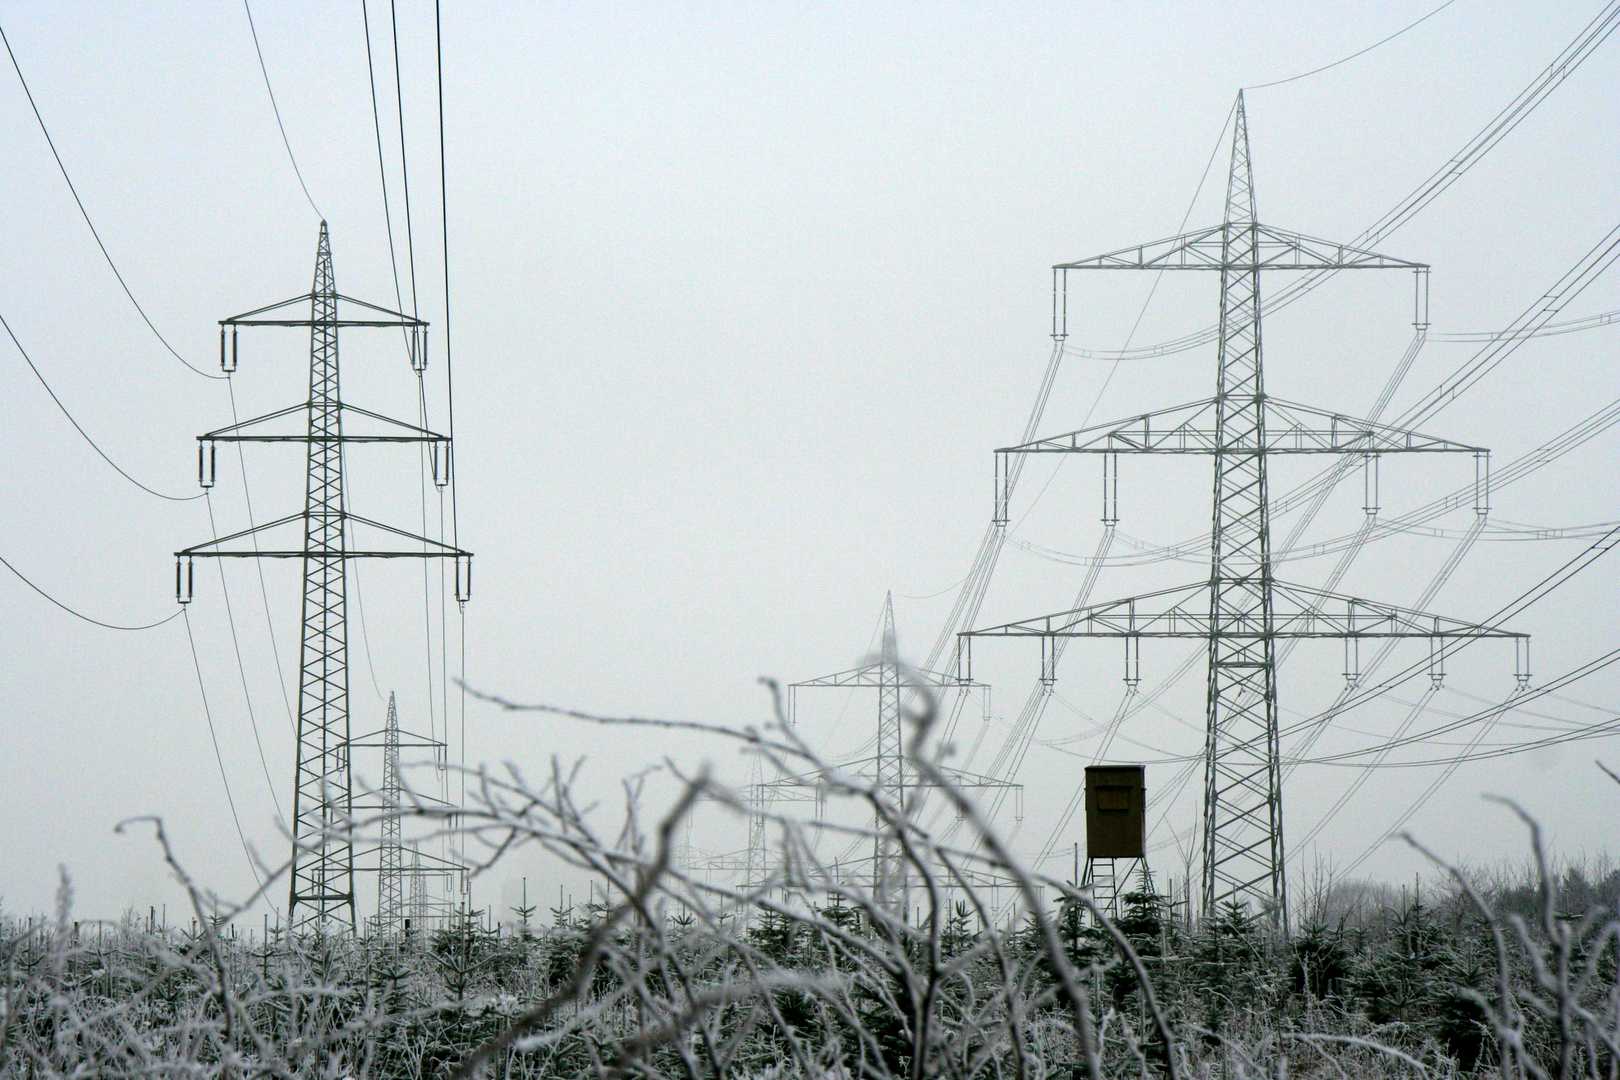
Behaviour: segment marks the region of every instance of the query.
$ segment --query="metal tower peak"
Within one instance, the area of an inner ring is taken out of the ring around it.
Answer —
[[[1231,224],[1253,224],[1256,220],[1253,177],[1243,92],[1240,90],[1237,96],[1227,192],[1225,222]]]

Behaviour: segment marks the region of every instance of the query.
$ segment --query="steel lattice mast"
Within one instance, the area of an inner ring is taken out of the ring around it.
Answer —
[[[787,685],[786,712],[789,725],[795,724],[799,692],[816,687],[877,690],[877,724],[873,755],[839,764],[839,771],[870,778],[891,805],[907,807],[914,821],[932,782],[906,768],[903,715],[903,694],[923,690],[938,701],[950,690],[959,694],[975,690],[984,695],[985,723],[989,722],[989,686],[951,675],[906,668],[899,659],[891,594],[886,596],[880,624],[881,650],[871,659],[854,669]],[[820,801],[825,797],[825,777],[815,774],[789,775],[763,781],[763,768],[757,758],[748,791],[753,811],[749,819],[748,848],[740,864],[732,868],[730,858],[707,860],[712,869],[742,869],[745,887],[751,891],[765,886],[771,873],[766,820],[777,802]],[[897,913],[906,911],[911,875],[899,836],[880,813],[873,822],[872,860],[859,859],[853,872],[836,871],[847,882],[869,886],[876,902]],[[937,768],[958,789],[1017,796],[1021,805],[1021,786],[935,763]],[[952,872],[992,888],[1007,884],[977,872],[957,867]],[[782,883],[802,888],[791,859],[778,868]]]
[[[297,760],[293,807],[294,837],[329,837],[343,831],[352,815],[352,785],[348,691],[345,528],[343,493],[342,411],[340,390],[336,292],[328,229],[321,223],[312,292],[303,604]],[[347,840],[321,844],[293,861],[288,918],[296,929],[302,912],[318,923],[346,912],[350,930],[355,924],[353,849]]]
[[[899,664],[891,593],[886,595],[883,610],[880,653],[872,672],[878,693],[877,733],[874,762],[876,786],[882,795],[902,809],[907,803],[906,775],[901,710],[902,675]],[[882,906],[907,910],[908,877],[899,838],[893,828],[880,818],[875,822],[873,891],[875,900]]]
[[[307,445],[305,510],[177,552],[177,596],[183,604],[191,601],[196,558],[282,558],[302,560],[303,573],[300,681],[288,918],[293,931],[356,930],[354,850],[348,834],[353,810],[347,644],[346,563],[353,558],[451,557],[456,563],[455,597],[464,603],[470,591],[470,552],[351,514],[345,509],[344,446],[354,442],[427,444],[434,464],[434,481],[442,487],[450,481],[450,440],[444,435],[344,403],[341,393],[338,331],[350,327],[391,328],[405,332],[411,366],[419,372],[426,364],[426,322],[337,293],[328,228],[321,222],[311,292],[221,321],[221,364],[227,374],[236,371],[238,331],[244,325],[310,328],[309,397],[305,402],[199,436],[199,481],[205,488],[214,485],[218,443],[294,442]],[[301,543],[270,543],[298,525],[302,525]],[[358,310],[346,317],[339,314],[340,303]],[[295,426],[300,412],[308,419],[301,431]],[[345,430],[348,414],[358,421]],[[307,303],[308,318],[297,313]]]
[[[397,932],[405,915],[402,881],[403,853],[400,841],[400,822],[398,814],[402,793],[399,773],[400,735],[395,694],[390,691],[383,735],[383,767],[382,796],[385,809],[382,821],[382,832],[378,853],[378,904],[376,916],[379,929],[386,933]]]
[[[1204,894],[1251,890],[1257,885],[1285,906],[1277,713],[1275,637],[1265,443],[1266,422],[1261,343],[1259,242],[1245,109],[1240,95],[1236,110],[1221,255],[1219,336],[1215,426],[1214,481],[1203,829]],[[1247,620],[1259,622],[1259,636],[1233,636],[1224,631]]]
[[[1427,326],[1427,265],[1269,227],[1257,221],[1244,100],[1238,95],[1223,224],[1053,267],[1062,296],[1054,295],[1054,338],[1066,337],[1067,274],[1083,270],[1205,270],[1219,273],[1220,309],[1215,397],[997,450],[997,524],[1007,523],[1008,456],[1035,453],[1104,454],[1105,498],[1118,454],[1209,454],[1214,462],[1210,576],[1206,582],[959,634],[958,675],[971,677],[971,640],[988,637],[1037,637],[1042,642],[1042,680],[1050,683],[1065,638],[1114,637],[1127,641],[1127,679],[1141,637],[1200,638],[1208,640],[1201,899],[1206,913],[1228,901],[1258,900],[1283,920],[1287,912],[1276,673],[1278,639],[1424,637],[1431,642],[1431,677],[1439,679],[1444,651],[1460,638],[1527,638],[1504,629],[1278,582],[1272,572],[1266,462],[1274,454],[1360,455],[1370,471],[1384,453],[1461,452],[1476,459],[1476,513],[1485,514],[1484,449],[1271,398],[1264,392],[1261,272],[1285,270],[1325,273],[1354,269],[1411,269],[1417,276],[1415,323]]]
[[[401,752],[408,749],[427,751],[440,772],[446,765],[447,745],[441,740],[404,730],[399,723],[396,693],[390,692],[383,728],[352,739],[352,749],[380,749],[382,753],[382,785],[376,793],[378,801],[355,801],[354,810],[375,813],[380,824],[377,848],[355,853],[357,859],[376,854],[376,864],[356,865],[356,871],[376,870],[379,903],[371,924],[375,932],[388,936],[407,929],[406,918],[413,918],[405,880],[409,879],[412,896],[419,885],[425,889],[425,878],[432,877],[452,883],[465,879],[466,868],[455,860],[429,855],[429,865],[423,866],[419,849],[414,852],[412,866],[405,865],[405,845],[402,841],[401,819],[425,804],[449,809],[449,802],[407,787],[401,764]],[[427,926],[422,919],[414,919],[414,929],[421,930]]]

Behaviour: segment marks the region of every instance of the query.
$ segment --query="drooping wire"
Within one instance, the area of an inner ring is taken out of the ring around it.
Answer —
[[[1517,693],[1507,702],[1494,703],[1486,708],[1402,737],[1389,739],[1371,746],[1300,760],[1299,764],[1369,767],[1358,759],[1373,755],[1381,755],[1388,749],[1431,743],[1437,738],[1482,722],[1494,725],[1502,714],[1545,696],[1556,697],[1555,691],[1578,683],[1620,662],[1620,649],[1614,649],[1523,693]],[[1400,763],[1391,763],[1380,767],[1397,767]]]
[[[1432,334],[1430,339],[1442,342],[1490,342],[1502,337],[1514,335],[1529,337],[1558,336],[1612,325],[1620,321],[1620,311],[1608,311],[1586,317],[1554,323],[1548,323],[1538,327],[1520,331],[1505,330],[1489,332],[1467,332]]]
[[[361,642],[365,650],[368,671],[375,693],[380,701],[386,702],[386,696],[382,693],[375,669],[364,610],[358,564],[358,559],[348,567],[348,572],[353,579],[355,603],[361,636]]]
[[[1556,58],[1457,152],[1387,213],[1353,240],[1350,246],[1365,247],[1378,242],[1392,234],[1465,175],[1523,121],[1587,59],[1620,24],[1620,0],[1607,5]],[[1276,293],[1262,308],[1267,315],[1291,304],[1322,284],[1335,271],[1318,271],[1306,273]],[[1130,354],[1132,358],[1143,356],[1160,356],[1191,349],[1215,340],[1219,327],[1212,326],[1175,339],[1140,347]]]
[[[1457,0],[1446,0],[1442,4],[1415,21],[1374,43],[1352,54],[1341,59],[1294,76],[1243,88],[1247,90],[1262,89],[1294,82],[1332,69],[1354,60],[1405,34],[1451,6]]]
[[[325,220],[310,193],[290,144],[274,93],[251,11],[249,0],[243,0],[244,9],[246,13],[258,61],[271,105],[288,157],[300,186],[311,208],[320,220]]]
[[[441,233],[443,260],[443,284],[445,323],[444,329],[447,408],[447,436],[454,447],[455,427],[452,336],[451,331],[451,299],[445,144],[444,95],[441,4],[435,0],[435,51],[441,206]],[[465,605],[459,605],[461,654],[460,661],[462,675],[458,709],[461,765],[466,765]],[[459,548],[458,486],[455,477],[456,456],[452,451],[446,472],[450,502],[451,546]],[[460,799],[464,804],[466,795],[466,773],[464,767],[460,774]]]
[[[1517,616],[1562,586],[1620,545],[1619,525],[1482,621],[1480,625],[1495,626]],[[1443,660],[1482,639],[1476,638],[1456,638],[1446,642],[1437,649],[1434,656],[1409,665],[1376,685],[1355,695],[1344,706],[1345,710],[1374,699],[1428,668],[1436,660]],[[1280,732],[1281,736],[1291,735],[1307,729],[1322,719],[1323,714],[1317,714]],[[1423,735],[1409,737],[1415,740]]]
[[[214,375],[193,365],[174,349],[148,316],[128,285],[99,234],[83,203],[49,132],[4,31],[0,27],[0,41],[4,44],[37,122],[86,225],[123,291],[141,318],[167,351],[192,372],[210,379],[224,379],[224,375]]]
[[[406,130],[403,114],[402,88],[396,6],[395,0],[390,0],[390,24],[395,74],[396,106],[399,135],[407,246],[412,298],[411,316],[416,317],[418,313],[417,279],[414,255],[413,227],[409,188],[408,159],[406,144]]]
[[[1510,330],[1463,332],[1428,333],[1428,341],[1452,343],[1488,343],[1507,336],[1537,337],[1554,336],[1584,331],[1614,324],[1620,321],[1620,311],[1609,311],[1582,318],[1547,324],[1538,328],[1514,332]],[[1114,350],[1089,349],[1076,346],[1066,346],[1064,355],[1086,359],[1115,360],[1151,358],[1182,350],[1155,351],[1138,349]]]
[[[369,13],[367,0],[362,0],[363,29],[365,33],[369,83],[379,168],[379,173],[391,267],[397,307],[403,311],[403,295],[400,282],[389,195],[389,189],[380,123],[380,117],[375,80],[371,34],[369,28]]]
[[[278,817],[285,821],[271,776],[258,726],[244,660],[234,618],[234,613],[229,594],[223,559],[214,559],[219,575],[227,618],[227,622],[254,741],[266,784]],[[211,535],[219,535],[210,497],[206,502],[208,513]]]
[[[256,557],[253,561],[260,587],[260,593],[278,686],[291,732],[297,738],[297,723],[279,650],[264,571],[264,560]],[[244,444],[238,440],[236,447],[249,529],[248,537],[257,554],[259,541],[255,530],[256,522],[245,460]],[[233,426],[240,423],[234,391],[234,380],[229,380],[227,386]]]
[[[165,624],[184,613],[183,607],[166,617],[150,623],[130,626],[108,623],[83,614],[57,599],[34,582],[1,555],[0,563],[33,591],[58,608],[83,621],[110,630],[131,632],[148,630]]]
[[[207,697],[194,638],[189,620],[189,610],[183,607],[180,612],[184,617],[184,623],[205,716],[224,791],[237,834],[256,884],[262,887],[262,881],[250,847],[246,839],[229,781]]]
[[[168,501],[185,502],[197,499],[201,495],[183,496],[172,496],[156,490],[139,481],[114,461],[85,430],[68,409],[37,367],[4,317],[0,314],[0,323],[31,371],[64,416],[96,454],[122,477],[146,493]]]

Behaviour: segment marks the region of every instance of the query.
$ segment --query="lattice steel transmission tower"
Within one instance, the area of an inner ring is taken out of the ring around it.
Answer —
[[[1207,271],[1219,274],[1219,312],[1216,392],[1213,398],[997,450],[997,523],[1007,522],[1007,459],[1014,454],[1071,453],[1105,455],[1105,486],[1120,454],[1205,454],[1214,458],[1210,575],[1200,583],[960,634],[958,672],[971,673],[971,640],[986,637],[1038,637],[1042,642],[1042,680],[1051,683],[1062,638],[1115,637],[1126,641],[1128,668],[1141,638],[1194,638],[1208,641],[1201,900],[1206,913],[1227,901],[1254,901],[1287,919],[1276,673],[1278,640],[1294,638],[1428,638],[1436,671],[1449,641],[1461,638],[1528,638],[1502,629],[1279,582],[1272,571],[1268,457],[1279,454],[1359,455],[1370,471],[1384,453],[1447,452],[1473,455],[1476,466],[1476,513],[1485,514],[1485,449],[1281,401],[1264,393],[1261,274],[1287,270],[1321,274],[1364,269],[1408,269],[1416,273],[1416,322],[1426,327],[1428,266],[1267,226],[1257,221],[1244,101],[1238,95],[1224,221],[1216,226],[1054,267],[1054,337],[1065,338],[1068,273],[1093,270]]]
[[[385,808],[378,851],[378,901],[376,921],[380,933],[393,933],[400,927],[405,916],[403,885],[403,852],[400,842],[400,821],[397,810],[401,803],[402,792],[399,773],[400,735],[395,694],[390,691],[383,735],[383,772],[382,795]]]
[[[788,685],[788,722],[796,722],[799,692],[817,687],[876,690],[876,734],[872,755],[840,764],[840,771],[869,778],[893,805],[906,807],[915,820],[931,782],[907,768],[902,695],[924,688],[939,698],[949,691],[981,691],[987,723],[989,716],[989,686],[946,674],[908,669],[899,659],[891,595],[885,598],[880,627],[881,646],[875,657],[853,669]],[[880,815],[873,823],[871,854],[838,863],[838,873],[846,883],[868,887],[877,903],[893,911],[906,911],[911,878],[898,834]],[[750,817],[748,847],[742,868],[746,887],[760,888],[769,873],[765,816],[774,802],[823,801],[826,780],[818,775],[792,775],[764,781],[757,773],[748,789],[756,812]],[[939,771],[964,790],[1010,794],[1021,800],[1022,786],[941,765]],[[976,871],[957,868],[957,872],[977,881]],[[992,888],[1006,883],[984,879]]]
[[[293,931],[326,931],[356,928],[353,846],[347,835],[353,809],[347,642],[346,563],[355,558],[449,558],[455,561],[455,595],[464,603],[470,590],[470,552],[348,512],[344,487],[344,446],[354,443],[427,444],[434,480],[441,488],[450,482],[450,438],[346,403],[340,397],[339,329],[370,327],[402,331],[412,369],[420,372],[427,363],[425,321],[337,293],[328,230],[324,220],[320,227],[311,292],[221,321],[221,367],[229,374],[237,369],[239,328],[253,326],[310,328],[309,396],[307,401],[199,436],[199,481],[205,488],[214,486],[218,443],[292,442],[306,444],[306,502],[302,511],[176,552],[177,598],[184,604],[192,599],[196,558],[283,558],[303,561],[303,590],[296,764],[293,804],[293,849],[288,916]],[[301,544],[285,534],[302,527]],[[308,317],[297,313],[307,303]]]
[[[381,824],[377,848],[356,854],[356,858],[375,853],[375,866],[356,866],[357,871],[374,869],[377,875],[377,910],[369,922],[374,932],[385,935],[397,934],[406,928],[406,919],[413,917],[407,890],[424,889],[424,905],[426,878],[436,878],[452,885],[465,880],[466,866],[452,860],[429,854],[427,866],[422,864],[420,850],[413,850],[412,864],[405,864],[406,845],[401,840],[401,819],[418,806],[449,808],[446,801],[407,786],[401,771],[401,750],[425,750],[430,754],[435,770],[441,777],[448,765],[447,743],[400,728],[396,694],[390,691],[383,729],[352,740],[352,748],[380,748],[382,752],[382,782],[378,802],[356,803],[354,808],[375,812]],[[425,919],[415,919],[414,929],[426,929]]]

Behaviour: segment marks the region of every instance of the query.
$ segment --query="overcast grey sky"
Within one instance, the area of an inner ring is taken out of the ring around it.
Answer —
[[[991,513],[991,449],[1017,440],[1047,358],[1050,265],[1172,233],[1187,212],[1238,88],[1296,75],[1363,49],[1436,6],[1391,0],[1350,4],[446,4],[443,21],[461,536],[479,559],[466,625],[468,681],[508,696],[601,711],[762,722],[769,706],[756,678],[801,679],[851,666],[867,648],[886,589],[895,591],[902,651],[925,656]],[[318,222],[287,162],[241,3],[86,4],[7,1],[0,21],[101,238],[154,323],[188,360],[214,372],[218,318],[307,290]],[[46,905],[65,862],[89,916],[170,896],[150,840],[111,831],[122,817],[161,813],[197,876],[237,895],[252,884],[232,825],[182,621],[134,635],[77,622],[7,576],[0,634],[0,901],[13,911]],[[1261,220],[1349,241],[1447,160],[1578,33],[1600,6],[1459,0],[1412,31],[1335,69],[1247,96]],[[0,311],[78,421],[124,469],[162,492],[194,493],[194,435],[230,422],[225,384],[188,373],[145,328],[100,257],[9,67],[0,71]],[[1434,330],[1472,333],[1506,326],[1616,223],[1619,43],[1611,40],[1465,179],[1381,247],[1434,265]],[[172,611],[172,552],[211,534],[203,502],[162,502],[131,487],[83,445],[7,341],[0,362],[7,417],[0,554],[65,603],[109,622],[150,622]],[[393,302],[360,3],[259,2],[253,12],[289,142],[331,230],[340,290]],[[220,752],[245,833],[279,856],[269,778],[285,803],[293,753],[254,569],[226,567],[243,668],[239,671],[217,572],[201,567],[192,623]],[[1602,851],[1620,794],[1591,762],[1620,750],[1602,739],[1464,766],[1411,823],[1437,849],[1476,863],[1519,857],[1522,839],[1481,792],[1520,798],[1567,853]],[[1398,274],[1335,281],[1266,325],[1272,393],[1354,414],[1369,408],[1410,337],[1409,280]],[[1532,342],[1426,427],[1513,459],[1616,397],[1616,326]],[[1095,743],[1075,740],[1114,712],[1122,690],[1115,646],[1076,645],[1024,768],[1025,820],[1004,822],[1026,856],[1041,850]],[[725,747],[601,731],[470,707],[466,751],[471,763],[586,756],[595,791],[667,755],[742,775]],[[362,566],[370,663],[356,652],[351,690],[358,731],[380,725],[383,695],[398,689],[407,727],[428,724],[419,568]],[[419,290],[443,374],[431,3],[402,0],[399,32]],[[1043,427],[1048,433],[1209,395],[1214,354],[1206,349],[1148,361],[1065,361]],[[1197,751],[1201,680],[1197,669],[1127,726],[1111,757],[1150,762],[1158,867],[1175,877],[1197,803],[1167,760]],[[1618,519],[1612,431],[1496,496],[1496,518],[1555,527]],[[1535,674],[1561,673],[1614,647],[1620,566],[1602,562],[1515,622],[1535,634]],[[1014,538],[1057,552],[1090,553],[1099,535],[1093,466],[1038,463],[1025,475]],[[1208,528],[1208,461],[1129,462],[1120,531],[1152,545]],[[1580,549],[1581,541],[1478,543],[1431,607],[1482,619]],[[1300,852],[1305,863],[1349,863],[1431,782],[1432,767],[1383,771]],[[1395,536],[1358,559],[1344,590],[1411,605],[1457,542],[1440,536]],[[1084,571],[1009,544],[981,623],[1064,608]],[[234,393],[244,418],[299,399],[306,361],[296,338],[265,332],[245,341]],[[1151,282],[1122,275],[1080,282],[1070,304],[1074,345],[1111,350],[1124,344]],[[1484,645],[1456,661],[1423,726],[1504,698],[1513,656]],[[349,398],[412,416],[414,391],[399,355],[345,338]],[[1600,675],[1497,730],[1493,745],[1614,714],[1616,680]],[[1132,339],[1143,345],[1208,325],[1216,308],[1212,280],[1164,283]],[[987,748],[1001,742],[1039,667],[1032,647],[982,648],[974,673],[996,684]],[[352,469],[354,509],[412,523],[413,464],[374,454]],[[1341,653],[1304,647],[1282,672],[1285,720],[1320,710],[1338,690]],[[262,447],[247,463],[258,520],[298,509],[299,465],[291,450]],[[1355,777],[1348,768],[1304,765],[1289,779],[1288,834],[1302,838]],[[1465,483],[1466,465],[1440,458],[1385,465],[1386,514]],[[1318,749],[1365,747],[1395,729],[1423,688],[1415,682],[1337,722]],[[1098,600],[1199,579],[1197,562],[1105,569]],[[1476,346],[1431,341],[1396,396],[1397,413],[1463,361]],[[805,719],[836,753],[866,736],[870,703],[834,701]],[[282,660],[296,655],[297,580],[278,565],[264,579]],[[1361,486],[1348,483],[1307,538],[1325,540],[1356,527]],[[219,533],[246,524],[241,475],[230,467],[212,499]],[[1620,284],[1601,278],[1561,318],[1620,309]],[[1145,684],[1168,676],[1191,645],[1143,649]],[[1358,872],[1404,879],[1419,861],[1391,846]],[[1222,148],[1190,223],[1219,221]],[[385,5],[373,5],[380,85],[391,93]],[[1282,577],[1319,585],[1331,558],[1283,565]],[[384,115],[396,229],[404,228],[394,135]],[[1466,734],[1408,753],[1411,761],[1453,753]],[[509,874],[480,888],[480,902],[501,904]]]

